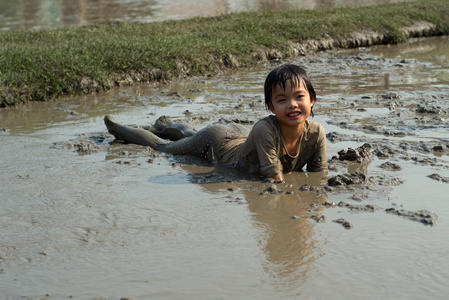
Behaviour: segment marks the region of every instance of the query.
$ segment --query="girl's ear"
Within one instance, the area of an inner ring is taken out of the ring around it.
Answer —
[[[274,108],[271,102],[268,104],[269,111],[270,110],[273,114],[274,112]]]

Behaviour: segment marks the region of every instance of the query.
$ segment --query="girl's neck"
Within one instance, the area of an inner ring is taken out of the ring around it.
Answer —
[[[302,137],[304,129],[305,124],[304,123],[299,126],[295,127],[285,127],[281,126],[281,133],[285,149],[289,155],[293,157],[297,155],[299,150],[300,145],[300,141]]]
[[[282,126],[281,124],[281,134],[284,141],[284,143],[289,143],[287,144],[295,143],[300,139],[303,133],[304,129],[305,123],[301,124],[301,125],[294,127]]]

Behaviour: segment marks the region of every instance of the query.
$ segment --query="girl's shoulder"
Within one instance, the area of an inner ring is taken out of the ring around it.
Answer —
[[[268,116],[263,118],[256,122],[253,127],[251,131],[250,135],[254,136],[258,138],[263,137],[267,138],[268,137],[272,137],[270,138],[275,139],[280,136],[280,128],[275,116],[271,115]]]
[[[254,129],[255,127],[262,128],[269,128],[277,130],[279,129],[279,125],[277,120],[275,116],[274,115],[270,115],[263,118],[256,122],[255,126],[254,124]]]
[[[314,121],[306,120],[305,133],[306,131],[306,139],[323,139],[325,136],[325,131],[323,127],[320,123]]]
[[[324,130],[323,126],[319,123],[314,121],[306,120],[306,129],[307,127],[308,131],[315,132],[324,131]]]

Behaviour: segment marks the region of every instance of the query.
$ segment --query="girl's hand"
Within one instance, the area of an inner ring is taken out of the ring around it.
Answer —
[[[283,175],[282,173],[278,173],[276,174],[271,178],[276,182],[283,182]]]

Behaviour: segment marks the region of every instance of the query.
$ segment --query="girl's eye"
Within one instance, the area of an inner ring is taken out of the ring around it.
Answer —
[[[284,102],[286,100],[284,99],[280,99],[279,98],[278,103]]]

